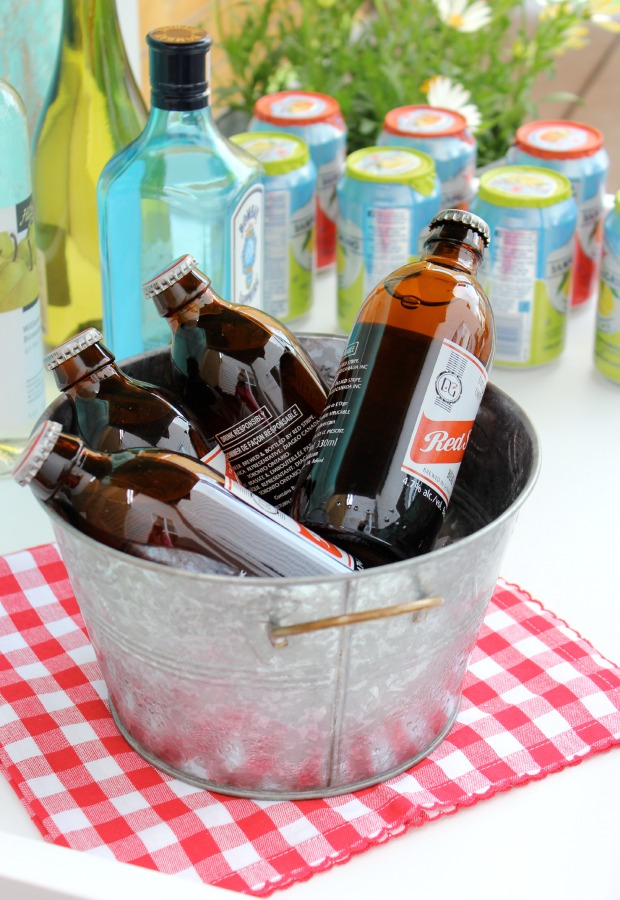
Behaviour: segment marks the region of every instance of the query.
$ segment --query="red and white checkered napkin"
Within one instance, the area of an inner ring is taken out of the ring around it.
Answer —
[[[520,589],[499,581],[466,677],[461,712],[451,732],[433,754],[406,773],[364,791],[329,799],[296,802],[235,799],[194,788],[157,771],[128,746],[116,729],[105,702],[106,690],[62,563],[54,544],[0,558],[0,765],[46,839],[62,845],[230,889],[262,895],[308,877],[413,826],[577,762],[594,753],[620,744],[620,669],[602,658],[591,645]]]

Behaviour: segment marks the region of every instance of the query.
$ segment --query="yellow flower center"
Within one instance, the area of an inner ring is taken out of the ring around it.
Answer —
[[[448,18],[448,24],[455,28],[460,28],[463,24],[463,16],[455,13],[451,13]]]

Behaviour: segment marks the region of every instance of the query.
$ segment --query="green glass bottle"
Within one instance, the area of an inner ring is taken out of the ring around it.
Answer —
[[[0,476],[11,471],[26,442],[35,420],[45,406],[40,309],[34,243],[30,164],[26,114],[21,98],[13,87],[0,77],[0,378],[3,386],[0,401]]]
[[[48,346],[56,346],[88,326],[101,327],[102,308],[96,197],[96,185],[103,167],[114,154],[139,134],[146,120],[146,107],[132,73],[121,34],[115,0],[64,0],[61,40],[55,73],[36,128],[33,153],[34,193],[36,200],[36,238],[44,316],[44,336]]]

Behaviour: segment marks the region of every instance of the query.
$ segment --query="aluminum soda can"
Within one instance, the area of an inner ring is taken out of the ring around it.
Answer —
[[[434,162],[429,155],[417,150],[403,147],[375,146],[354,151],[347,157],[345,170],[338,184],[338,275],[337,310],[339,327],[346,332],[350,331],[363,301],[370,291],[392,271],[418,258],[423,240],[431,220],[440,208],[440,186]]]
[[[249,131],[286,131],[300,137],[308,144],[313,161],[317,169],[317,186],[316,190],[317,206],[316,264],[318,270],[323,270],[335,263],[336,254],[337,201],[336,186],[345,164],[347,131],[338,102],[334,98],[324,94],[300,91],[285,91],[262,96],[255,104],[249,127]]]
[[[478,280],[487,293],[494,312],[496,329],[495,365],[517,368],[529,368],[546,364],[560,355],[564,347],[575,235],[578,213],[570,182],[565,175],[545,168],[515,165],[489,169],[480,176],[478,191],[471,204],[471,211],[487,220],[491,231],[490,244],[478,272]]]
[[[425,152],[434,160],[442,191],[441,198],[441,208],[455,208],[468,209],[472,194],[472,180],[475,173],[477,154],[477,145],[464,117],[456,111],[425,105],[414,105],[395,108],[386,114],[377,143],[382,146],[405,146]]]
[[[566,175],[571,183],[579,213],[575,242],[575,257],[570,307],[578,307],[596,297],[598,292],[604,211],[604,200],[606,180],[609,168],[609,157],[603,146],[603,136],[598,129],[582,123],[563,120],[529,122],[517,130],[514,146],[508,151],[507,158],[510,163],[547,167]]]
[[[610,380],[620,384],[620,190],[615,195],[613,208],[608,212],[604,222],[602,256],[596,324],[594,359],[597,370]]]
[[[308,313],[312,305],[313,291],[317,173],[307,145],[300,137],[284,132],[246,132],[232,136],[231,140],[261,162],[265,171],[265,249],[263,294],[265,311],[282,322],[298,318]]]

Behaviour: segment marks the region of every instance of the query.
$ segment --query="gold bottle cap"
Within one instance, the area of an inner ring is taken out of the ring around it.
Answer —
[[[463,224],[475,231],[483,238],[486,247],[490,241],[490,228],[484,219],[466,210],[458,209],[445,209],[439,211],[432,220],[429,227],[432,228],[436,225],[446,221],[452,221]]]
[[[143,293],[148,298],[154,297],[175,284],[186,274],[198,266],[195,258],[189,254],[185,254],[177,259],[152,279],[143,284]]]
[[[54,421],[46,420],[33,433],[20,457],[12,474],[13,479],[21,486],[26,486],[38,472],[53,450],[58,438],[62,432],[62,426]]]
[[[79,333],[75,336],[57,347],[44,357],[44,365],[47,371],[51,371],[61,364],[65,361],[72,358],[85,349],[102,340],[102,334],[98,329],[91,327]]]

